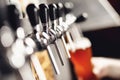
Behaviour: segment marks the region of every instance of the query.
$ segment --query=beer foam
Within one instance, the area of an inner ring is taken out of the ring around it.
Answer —
[[[91,47],[91,43],[89,39],[84,37],[78,40],[79,41],[74,42],[74,45],[76,49],[85,49]]]
[[[72,49],[73,47],[71,47],[71,46],[68,42],[67,46],[68,50],[70,50],[74,52],[75,50],[79,49],[83,49],[83,50],[87,48],[91,47],[91,43],[89,39],[84,37],[80,39],[74,42],[73,42],[74,49]]]

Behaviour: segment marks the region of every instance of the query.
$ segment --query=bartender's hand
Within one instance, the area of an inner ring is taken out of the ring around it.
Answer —
[[[118,59],[105,58],[101,57],[93,57],[91,61],[92,61],[93,67],[94,65],[93,71],[96,75],[98,78],[109,77],[117,79],[120,79],[120,60]]]

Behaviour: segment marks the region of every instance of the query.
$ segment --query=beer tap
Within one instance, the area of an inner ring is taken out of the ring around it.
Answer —
[[[55,5],[57,4],[50,4],[49,7],[49,11],[51,23],[51,26],[52,24],[51,29],[53,29],[56,33],[55,37],[56,36],[55,42],[54,40],[54,43],[61,55],[64,62],[64,66],[61,66],[61,64],[59,64],[60,66],[59,65],[61,73],[64,73],[59,75],[60,76],[56,76],[57,79],[55,80],[59,79],[57,80],[72,80],[72,77],[73,73],[71,73],[70,63],[69,60],[68,55],[70,58],[69,51],[67,54],[67,48],[66,50],[67,47],[62,38],[61,38],[64,34],[65,31],[62,26],[61,28],[62,25],[58,25],[60,24],[57,22],[59,18],[58,15],[59,12],[57,11],[59,11],[57,6]],[[63,22],[64,21],[59,22],[62,24]],[[62,12],[62,10],[60,10],[61,12]],[[66,76],[64,75],[67,74]],[[61,14],[63,13],[61,13],[59,13]],[[62,20],[62,17],[61,18]]]
[[[1,3],[0,8],[0,72],[1,76],[0,79],[3,80],[3,77],[5,77],[7,73],[7,77],[8,75],[11,76],[11,74],[14,74],[15,69],[12,69],[14,68],[10,66],[12,65],[10,65],[6,55],[8,55],[6,53],[9,47],[13,44],[14,40],[14,34],[13,34],[11,29],[7,23],[6,24],[7,16],[7,10],[6,1],[2,0],[0,0],[0,5]]]
[[[49,4],[49,15],[50,15],[50,20],[51,20],[51,28],[53,30],[56,32],[56,34],[54,35],[56,37],[55,41],[54,41],[55,45],[59,53],[58,54],[62,65],[64,65],[66,63],[64,62],[63,54],[64,52],[63,52],[63,49],[65,49],[64,46],[61,46],[64,45],[62,41],[60,38],[57,38],[57,33],[59,33],[56,31],[57,30],[56,28],[57,28],[57,14],[56,13],[57,13],[57,7],[56,4]],[[61,45],[62,44],[62,45]]]
[[[34,80],[34,78],[32,72],[30,68],[29,62],[30,61],[26,60],[26,58],[28,55],[28,53],[26,51],[26,45],[24,43],[25,35],[24,30],[21,26],[19,15],[19,13],[15,5],[8,5],[7,7],[8,15],[7,13],[8,17],[7,16],[8,20],[8,21],[10,25],[12,28],[13,32],[15,32],[15,36],[16,38],[14,42],[11,46],[7,53],[7,54],[9,61],[10,65],[15,69],[17,69],[17,70],[20,74],[23,80],[29,79],[30,80]],[[29,78],[28,76],[29,74]]]
[[[20,26],[19,12],[18,11],[15,5],[8,5],[7,8],[8,14],[8,18],[7,16],[8,20],[8,21],[13,31],[14,33],[15,31],[16,38],[14,43],[11,48],[13,52],[14,58],[16,54],[16,58],[18,54],[20,55],[23,60],[24,61],[20,63],[22,64],[18,67],[16,62],[15,65],[13,62],[14,67],[18,68],[22,66],[24,66],[22,65],[26,62],[24,62],[25,60],[24,51],[25,47],[23,41],[24,37],[25,37],[23,28],[21,27]]]
[[[37,28],[39,28],[39,22],[38,11],[37,7],[33,4],[29,4],[26,9],[26,11],[28,15],[29,20],[34,30],[36,30],[36,32],[39,32],[41,30]]]
[[[69,33],[70,34],[67,30],[71,29],[69,30],[71,30],[76,26],[72,27],[71,24],[72,26],[75,21],[76,23],[80,22],[84,20],[86,20],[86,16],[87,18],[86,13],[83,14],[77,17],[70,13],[72,11],[73,5],[71,2],[68,2],[63,5],[62,3],[58,3],[57,5],[58,9],[58,15],[57,13],[58,19],[58,24],[61,25],[59,26],[63,28],[63,33],[62,34],[65,32],[67,35],[67,37]],[[61,37],[65,45],[66,45],[64,37],[64,35],[61,36]],[[65,50],[67,51],[69,57],[70,59],[70,55],[68,49]],[[72,47],[71,45],[72,49],[74,49],[73,45]],[[72,7],[70,7],[71,4]],[[70,35],[69,36],[70,38]]]
[[[56,14],[58,22],[58,25],[57,30],[58,28],[61,32],[61,34],[59,34],[59,36],[62,40],[64,44],[64,47],[66,51],[68,58],[70,58],[71,57],[67,48],[67,46],[65,42],[64,36],[64,32],[68,29],[69,26],[64,23],[63,17],[65,16],[64,13],[64,5],[63,4],[59,2],[60,3],[55,4],[57,5],[57,10]],[[61,28],[63,29],[60,29]]]
[[[41,31],[39,23],[38,10],[34,4],[29,4],[26,9],[27,14],[32,27],[33,27],[33,33],[27,37],[30,38],[31,37],[34,41],[37,46],[38,51],[39,50],[42,50],[43,49],[41,43],[40,44],[41,40],[40,37]],[[33,45],[32,47],[34,47]],[[28,44],[29,46],[29,43]]]
[[[40,27],[39,23],[38,10],[34,4],[29,4],[26,9],[28,16],[30,22],[34,30],[34,34],[30,37],[33,39],[37,46],[36,46],[38,49],[39,52],[42,48],[41,44],[40,40],[41,42],[40,37]],[[44,72],[41,65],[39,60],[38,60],[37,56],[33,54],[34,55],[30,55],[32,56],[30,57],[36,72],[40,80],[47,80]],[[30,43],[27,43],[27,39],[26,38],[26,42],[29,46]],[[39,41],[38,39],[39,37]]]
[[[54,46],[54,44],[52,44],[50,39],[51,35],[49,33],[49,15],[48,6],[45,4],[40,4],[39,6],[40,10],[39,8],[39,14],[40,18],[43,28],[42,36],[47,40],[46,48],[47,48],[51,61],[53,65],[54,71],[55,69],[56,74],[60,74],[60,72],[57,64],[53,55],[54,53],[53,48],[52,50],[52,46]],[[43,35],[43,33],[44,33],[44,34]]]

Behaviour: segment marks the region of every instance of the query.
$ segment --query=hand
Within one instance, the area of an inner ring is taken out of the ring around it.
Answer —
[[[92,60],[91,60],[94,67],[93,69],[94,75],[95,73],[98,78],[109,77],[113,78],[120,79],[120,60],[118,59],[119,60],[115,59],[100,57],[93,57]]]

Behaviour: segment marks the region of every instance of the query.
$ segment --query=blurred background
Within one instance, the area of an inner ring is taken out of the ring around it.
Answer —
[[[119,56],[120,50],[120,0],[0,0],[0,26],[3,26],[3,23],[7,23],[2,21],[4,21],[7,19],[6,16],[6,5],[13,4],[18,5],[19,3],[17,2],[21,2],[22,7],[22,11],[25,11],[26,6],[30,3],[33,3],[37,5],[43,3],[44,3],[48,4],[62,2],[60,3],[72,2],[74,7],[72,9],[70,13],[75,14],[73,15],[78,16],[84,12],[88,14],[88,18],[84,21],[76,24],[77,28],[78,27],[80,34],[82,30],[82,32],[85,37],[89,38],[92,44],[92,52],[94,57],[106,57],[111,58],[120,59],[120,54]],[[0,78],[1,76],[1,74],[4,73],[6,73],[5,74],[9,72],[11,73],[14,70],[8,65],[7,64],[7,62],[4,63],[4,55],[0,55],[0,65],[5,65],[7,66],[0,66],[1,70],[4,69],[2,73],[1,72],[0,73]],[[0,44],[0,53],[6,53],[6,49],[3,47],[1,43]],[[26,32],[26,33],[30,33],[32,29],[31,27],[27,28],[27,30],[25,26]],[[21,23],[27,26],[31,26],[30,23],[23,23],[25,22]],[[9,77],[8,75],[8,78],[3,79],[1,78],[0,79],[3,80],[8,80]],[[110,80],[112,79],[105,78],[102,80]],[[15,68],[15,74],[17,74],[18,73]],[[25,15],[25,13],[21,14],[23,15]],[[24,17],[26,16],[22,16]],[[18,74],[17,76],[19,76]],[[12,80],[11,78],[10,80]],[[15,80],[14,78],[13,80]],[[17,80],[19,80],[18,78]]]

